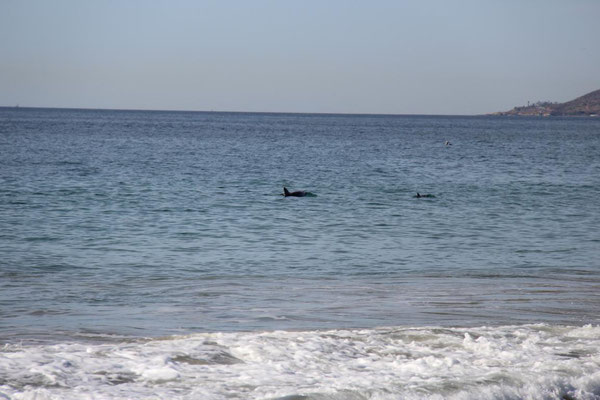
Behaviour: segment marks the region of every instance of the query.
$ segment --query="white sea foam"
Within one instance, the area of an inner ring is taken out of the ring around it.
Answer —
[[[530,325],[519,326],[467,328],[393,328],[290,332],[212,333],[105,344],[69,343],[39,346],[5,345],[0,352],[0,399],[284,399],[288,400],[313,399],[563,399],[600,399],[600,327],[587,326],[579,327]]]

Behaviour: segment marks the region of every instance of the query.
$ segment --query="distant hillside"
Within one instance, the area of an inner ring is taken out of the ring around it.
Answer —
[[[562,103],[540,102],[533,104],[529,104],[526,106],[516,107],[509,111],[503,112],[497,112],[490,115],[512,115],[535,116],[600,116],[600,89],[582,96],[568,102]]]

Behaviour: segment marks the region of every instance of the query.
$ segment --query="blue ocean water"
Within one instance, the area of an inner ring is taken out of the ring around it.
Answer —
[[[2,108],[0,112],[0,340],[0,377],[0,396],[37,395],[41,398],[84,398],[87,392],[106,398],[216,398],[358,399],[375,398],[525,398],[518,375],[535,369],[536,363],[581,362],[585,355],[588,368],[537,382],[531,398],[560,398],[565,395],[600,396],[600,356],[596,347],[600,334],[600,268],[600,118],[574,118],[269,114]],[[282,341],[285,348],[307,345],[290,357],[322,351],[321,358],[291,367],[301,378],[269,387],[274,372],[262,381],[258,372],[277,362]],[[457,336],[461,346],[491,363],[499,354],[526,355],[518,367],[512,357],[500,371],[482,368],[486,375],[478,378],[466,369],[452,379],[448,368],[470,361],[452,342]],[[380,354],[376,376],[400,364],[399,374],[383,384],[374,378],[360,386],[363,367],[351,367],[361,355]],[[108,345],[115,346],[109,362],[77,367],[81,380],[73,383],[65,365],[88,362],[89,345],[105,358]],[[339,361],[340,354],[350,357],[331,369],[349,368],[347,375],[309,374],[313,367]],[[382,366],[391,345],[403,347],[398,356],[421,362],[408,373],[397,358]],[[201,393],[186,367],[203,369],[212,389]],[[251,384],[246,380],[251,370],[238,371],[239,384],[235,386],[230,365],[248,365],[258,362]],[[548,362],[542,355],[552,342],[573,345]],[[148,345],[168,336],[179,343],[147,355]],[[132,345],[140,358],[126,372],[121,354]],[[309,197],[283,198],[283,186],[316,194]],[[162,354],[161,367],[139,372],[157,354]],[[26,375],[16,358],[41,367]],[[333,337],[348,348],[326,349]],[[431,354],[407,348],[421,342]],[[424,376],[423,385],[398,383]],[[425,368],[430,356],[441,362]],[[369,344],[380,350],[370,353],[362,347]],[[486,392],[470,392],[484,383]],[[201,346],[203,356],[190,356]],[[417,192],[435,197],[416,198]]]

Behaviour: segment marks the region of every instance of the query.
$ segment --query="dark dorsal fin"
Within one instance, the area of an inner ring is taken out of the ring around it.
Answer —
[[[286,187],[283,188],[284,192],[284,196],[289,196],[290,194],[290,193]]]

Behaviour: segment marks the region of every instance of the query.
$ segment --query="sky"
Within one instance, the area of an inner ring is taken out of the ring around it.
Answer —
[[[233,0],[0,0],[0,106],[225,111],[412,114],[478,114],[506,110],[529,101],[567,101],[600,88],[600,0]]]

